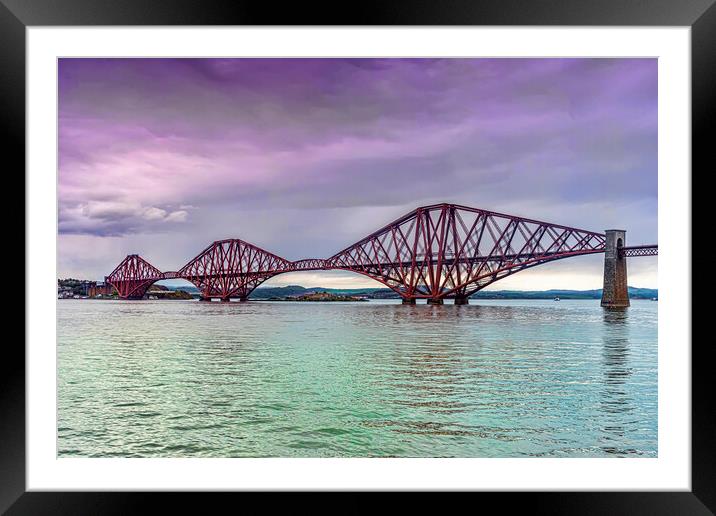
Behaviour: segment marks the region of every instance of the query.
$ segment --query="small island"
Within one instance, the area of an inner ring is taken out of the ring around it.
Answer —
[[[146,293],[146,298],[152,300],[162,299],[185,300],[192,300],[194,297],[189,293],[183,290],[170,290],[164,286],[154,285],[151,290]]]
[[[293,301],[316,302],[354,302],[358,301],[362,302],[366,302],[368,301],[367,297],[346,295],[339,295],[326,292],[312,292],[298,296],[276,297],[272,297],[267,300],[272,301]]]

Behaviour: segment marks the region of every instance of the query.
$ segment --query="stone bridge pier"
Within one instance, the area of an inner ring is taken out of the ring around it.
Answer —
[[[605,231],[606,236],[605,249],[603,291],[601,302],[601,307],[612,308],[624,308],[630,306],[627,283],[627,276],[626,257],[620,252],[621,248],[625,246],[625,230],[618,230],[612,229]]]

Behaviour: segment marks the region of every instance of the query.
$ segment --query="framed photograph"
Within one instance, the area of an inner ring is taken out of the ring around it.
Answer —
[[[335,491],[418,491],[531,492],[495,495],[506,508],[526,504],[552,514],[714,514],[714,391],[707,380],[707,342],[691,339],[691,176],[710,154],[705,129],[715,118],[716,8],[711,0],[677,2],[455,2],[445,6],[360,6],[352,18],[310,9],[277,11],[247,4],[0,0],[3,134],[26,184],[26,347],[10,344],[2,366],[0,508],[10,514],[128,513],[137,511],[158,492]]]

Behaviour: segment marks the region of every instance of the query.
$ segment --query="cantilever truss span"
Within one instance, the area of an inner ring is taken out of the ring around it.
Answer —
[[[443,204],[419,208],[370,235],[328,259],[335,268],[351,270],[377,279],[407,298],[419,298],[466,297],[492,283],[507,276],[542,263],[572,256],[603,252],[605,244],[604,234],[456,205]]]
[[[555,260],[605,251],[605,234],[453,204],[439,204],[418,208],[326,259],[310,259],[290,261],[239,239],[229,239],[214,242],[176,272],[162,272],[137,255],[128,255],[105,280],[115,287],[122,298],[141,298],[153,282],[163,279],[184,278],[201,289],[203,298],[246,299],[256,287],[271,277],[286,272],[314,270],[348,270],[370,277],[392,289],[407,300],[422,298],[440,300],[447,297],[464,298],[500,279],[525,269]],[[655,246],[624,248],[624,256],[638,256],[655,253]]]

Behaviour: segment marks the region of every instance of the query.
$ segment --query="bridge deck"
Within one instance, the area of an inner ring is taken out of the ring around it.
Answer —
[[[344,263],[332,263],[326,260],[324,264],[305,265],[298,267],[291,267],[284,269],[273,269],[239,272],[223,272],[219,274],[201,275],[181,275],[177,273],[163,273],[162,278],[167,279],[166,274],[175,274],[174,278],[196,278],[209,276],[232,277],[250,276],[291,272],[322,270],[351,270],[357,268],[365,269],[374,268],[402,268],[421,267],[428,264],[433,265],[440,264],[449,267],[456,263],[465,264],[472,264],[489,262],[498,263],[516,263],[533,259],[546,260],[551,260],[564,257],[603,253],[605,249],[591,249],[571,252],[562,252],[544,253],[536,256],[530,253],[514,254],[501,256],[497,255],[462,258],[447,257],[396,262],[372,262],[356,264]]]
[[[619,254],[623,257],[631,257],[654,256],[658,256],[658,245],[642,245],[640,246],[634,246],[622,247]]]

